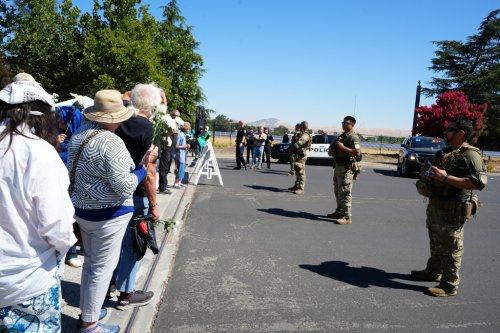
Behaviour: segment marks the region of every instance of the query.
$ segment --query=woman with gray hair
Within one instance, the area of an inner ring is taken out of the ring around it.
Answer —
[[[74,187],[70,186],[71,198],[75,208],[75,217],[81,231],[84,248],[84,261],[81,280],[80,303],[82,324],[80,329],[81,333],[91,333],[104,332],[108,333],[119,332],[119,326],[103,325],[97,321],[106,314],[101,309],[112,274],[120,255],[120,246],[127,227],[134,210],[132,196],[137,186],[146,176],[146,165],[151,159],[155,161],[157,153],[148,150],[136,167],[124,143],[114,132],[122,122],[130,118],[136,110],[123,106],[122,94],[115,90],[101,90],[96,93],[93,107],[85,109],[84,115],[90,122],[83,126],[71,139],[68,149],[68,167]]]

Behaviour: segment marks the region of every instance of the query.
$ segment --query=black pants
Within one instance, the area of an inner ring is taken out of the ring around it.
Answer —
[[[242,147],[240,147],[241,143],[237,143],[236,146],[236,156],[237,168],[241,168],[242,164],[246,169],[246,165],[244,157],[243,159],[244,146]]]
[[[264,154],[263,161],[267,163],[268,168],[270,167],[271,163],[270,156],[271,158],[271,147],[269,146],[265,146],[264,149]]]
[[[172,147],[166,147],[162,149],[161,150],[160,154],[159,173],[159,190],[164,190],[167,188],[168,182],[167,178],[168,174],[170,171],[172,160]]]
[[[248,143],[247,147],[246,156],[246,160],[247,164],[250,164],[250,154],[253,160],[253,145],[249,145]]]

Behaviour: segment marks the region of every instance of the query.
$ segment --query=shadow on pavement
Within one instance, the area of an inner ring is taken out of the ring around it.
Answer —
[[[267,170],[260,171],[260,173],[267,174],[274,174],[285,175],[289,172],[287,171],[283,171],[275,170],[265,169]]]
[[[61,313],[61,324],[62,328],[61,332],[69,333],[78,332],[79,332],[79,323],[77,319],[67,315],[63,313]]]
[[[296,218],[302,218],[312,220],[328,222],[334,222],[334,220],[333,220],[321,215],[317,215],[306,212],[298,212],[286,210],[279,208],[270,208],[268,209],[256,209],[259,211],[265,212],[271,214],[285,217]]]
[[[361,288],[378,287],[394,289],[404,289],[416,291],[424,293],[427,291],[427,288],[422,286],[403,283],[393,280],[396,279],[414,281],[412,277],[409,274],[393,273],[386,272],[380,269],[362,266],[363,267],[350,267],[349,263],[341,261],[327,261],[329,262],[324,262],[319,265],[311,265],[305,264],[299,265],[299,267],[329,278],[339,281]]]
[[[67,304],[73,307],[79,307],[80,291],[80,284],[68,281],[62,280],[61,281],[61,287],[63,299],[67,302]]]
[[[396,172],[394,170],[382,169],[373,169],[374,172],[380,174],[381,174],[385,176],[398,177]]]
[[[265,190],[273,192],[287,192],[291,193],[289,190],[285,189],[278,188],[274,187],[258,185],[244,185],[244,186],[257,190]]]

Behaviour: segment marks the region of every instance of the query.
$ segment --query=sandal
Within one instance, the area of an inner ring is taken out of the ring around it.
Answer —
[[[80,327],[79,333],[96,333],[98,332],[101,333],[116,333],[120,332],[120,327],[117,325],[106,325],[99,323],[96,324],[96,325],[90,328],[86,328]],[[100,330],[96,329],[100,328]]]

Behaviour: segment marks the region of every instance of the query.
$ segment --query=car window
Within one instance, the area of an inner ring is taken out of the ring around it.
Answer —
[[[446,147],[446,143],[444,140],[437,138],[425,138],[421,137],[423,138],[413,138],[409,140],[408,144],[409,148],[425,148],[438,149],[442,149]]]
[[[322,134],[313,136],[312,141],[313,144],[328,144],[334,141],[336,137],[335,135],[320,135]]]

